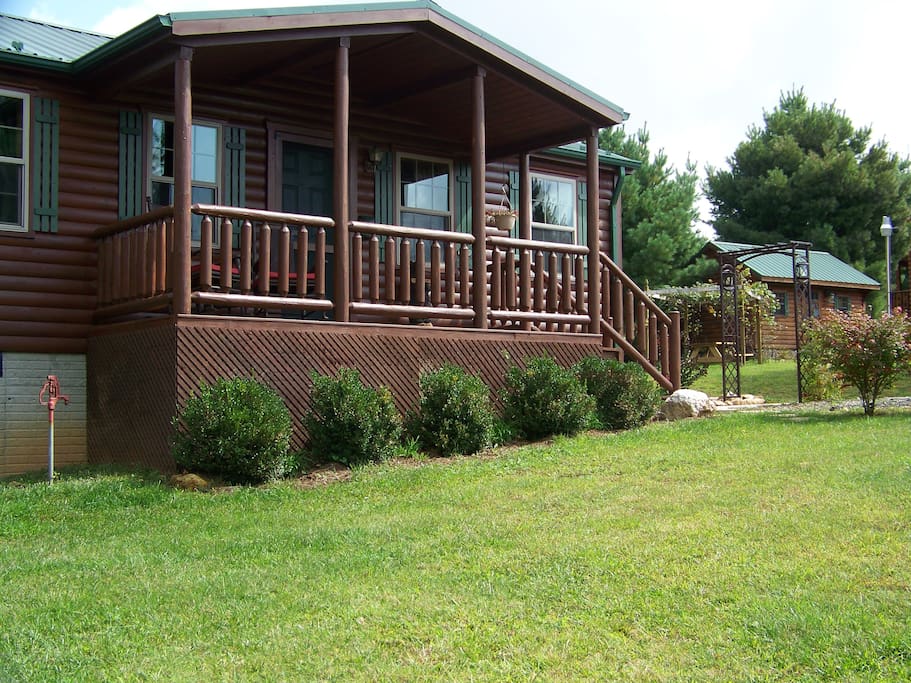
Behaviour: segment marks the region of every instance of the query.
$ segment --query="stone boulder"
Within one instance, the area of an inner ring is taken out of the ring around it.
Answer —
[[[697,417],[713,413],[715,409],[715,401],[703,392],[689,389],[679,389],[669,396],[659,410],[659,416],[670,421],[679,419]]]

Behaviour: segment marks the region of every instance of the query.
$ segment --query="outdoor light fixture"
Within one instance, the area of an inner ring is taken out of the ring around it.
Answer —
[[[369,150],[366,165],[367,172],[375,172],[377,168],[383,159],[384,153],[382,149],[374,147]]]
[[[888,314],[891,315],[892,311],[891,269],[891,237],[894,231],[890,216],[883,216],[880,231],[881,235],[885,238],[886,250],[886,265],[887,309]]]

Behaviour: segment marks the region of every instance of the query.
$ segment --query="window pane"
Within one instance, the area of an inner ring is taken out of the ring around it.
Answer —
[[[22,167],[16,164],[7,164],[0,164],[0,223],[19,226],[23,225],[22,214],[22,193]]]
[[[571,181],[565,181],[554,179],[532,177],[532,222],[571,227],[575,227],[575,184]]]
[[[0,156],[23,158],[23,120],[24,100],[16,97],[0,95]]]
[[[536,240],[566,244],[574,244],[574,232],[570,230],[566,230],[553,228],[541,228],[532,226],[532,239]]]
[[[447,230],[449,226],[449,218],[445,216],[431,215],[414,212],[406,212],[402,211],[400,217],[400,219],[403,227],[410,227],[441,230]]]
[[[173,139],[174,131],[172,122],[159,119],[152,119],[152,128],[151,172],[153,176],[173,178],[174,173],[173,166]]]
[[[151,200],[153,208],[157,208],[173,204],[173,186],[171,183],[159,182],[153,182],[151,190]]]
[[[448,164],[428,161],[403,158],[401,162],[401,205],[407,207],[447,212],[450,210],[450,173]]]
[[[209,126],[194,125],[192,133],[192,179],[195,181],[217,183],[217,129]]]

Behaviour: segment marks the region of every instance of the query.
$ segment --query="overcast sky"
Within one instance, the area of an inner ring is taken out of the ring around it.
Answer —
[[[664,148],[674,166],[681,169],[689,157],[703,173],[706,165],[723,166],[751,125],[761,125],[763,112],[776,106],[781,92],[802,87],[812,103],[835,103],[858,126],[872,126],[874,141],[885,138],[893,152],[911,157],[911,93],[906,75],[909,53],[907,33],[911,24],[911,3],[895,0],[766,0],[761,3],[732,0],[627,0],[623,1],[561,0],[553,4],[526,0],[438,0],[441,6],[629,111],[628,132],[647,124],[653,150]],[[0,7],[12,14],[117,35],[157,14],[175,11],[334,4],[301,0],[109,0],[0,0]]]

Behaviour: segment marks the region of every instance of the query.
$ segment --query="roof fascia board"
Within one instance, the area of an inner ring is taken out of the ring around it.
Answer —
[[[162,37],[170,35],[171,20],[168,15],[157,15],[122,35],[88,53],[73,63],[74,71],[78,73],[84,72],[105,63],[105,61],[124,52],[137,45],[146,46],[150,39],[157,36]]]
[[[289,41],[300,37],[299,28],[263,32],[252,35],[248,33],[242,34],[221,32],[217,33],[204,33],[181,36],[180,44],[191,47],[197,47],[228,46],[242,44],[259,44]],[[384,24],[382,25],[368,25],[357,27],[347,27],[343,29],[327,27],[316,28],[307,30],[307,38],[314,40],[325,38],[364,36],[398,35],[412,33],[416,30],[411,26],[394,24]]]
[[[32,68],[59,73],[72,73],[73,69],[72,63],[33,55],[25,55],[4,51],[0,51],[0,64],[8,64],[21,67]]]
[[[200,17],[198,13],[171,13],[173,35],[182,37],[202,35],[264,31],[334,28],[338,31],[347,27],[356,26],[427,21],[430,14],[429,8],[414,7],[412,3],[386,5],[363,11],[338,11],[339,7],[334,7],[334,11],[320,14],[310,11],[317,8],[295,8],[309,11],[293,13],[270,9],[268,14],[255,10],[245,13],[224,13],[224,16]]]
[[[641,161],[625,157],[599,148],[599,157],[600,163],[617,167],[624,167],[630,169],[638,169],[643,165]],[[542,150],[537,154],[546,154],[550,156],[559,156],[581,160],[587,158],[587,152],[581,152],[560,147],[556,147],[546,150]]]
[[[529,74],[555,91],[580,103],[615,123],[620,123],[628,118],[628,113],[616,105],[602,98],[586,88],[551,70],[538,61],[506,44],[483,31],[461,20],[439,7],[435,7],[428,15],[429,21],[445,31],[482,50],[500,61]]]

